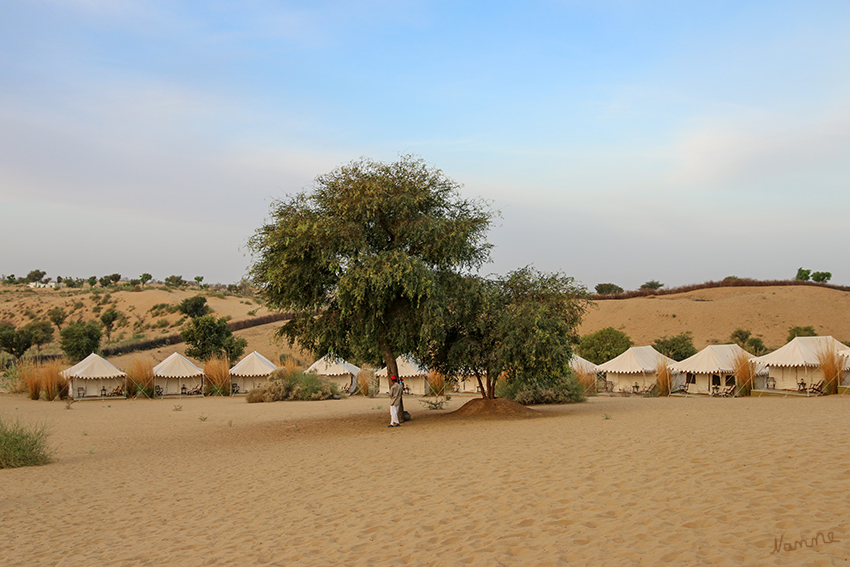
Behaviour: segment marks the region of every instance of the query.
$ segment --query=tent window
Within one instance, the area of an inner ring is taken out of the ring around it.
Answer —
[[[686,383],[689,384],[694,384],[696,383],[696,379],[695,374],[691,373],[687,373],[686,378]]]
[[[721,384],[721,380],[719,375],[712,375],[712,386],[720,386]]]
[[[735,379],[734,375],[726,375],[725,380],[725,384],[727,387],[736,385],[735,384]]]

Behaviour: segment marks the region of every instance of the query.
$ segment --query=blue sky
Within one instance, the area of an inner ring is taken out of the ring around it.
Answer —
[[[389,162],[408,152],[420,156],[463,185],[464,196],[487,198],[501,215],[492,229],[493,261],[482,271],[500,273],[529,264],[570,275],[590,287],[610,281],[629,289],[653,278],[672,286],[737,275],[767,279],[792,278],[799,266],[833,273],[833,282],[850,286],[850,270],[844,252],[850,191],[850,9],[848,2],[642,2],[638,1],[438,2],[198,2],[127,0],[12,1],[0,5],[0,271],[22,275],[38,267],[52,276],[152,273],[157,280],[173,274],[225,283],[239,281],[252,262],[244,244],[267,216],[271,200],[309,187],[312,179],[362,155]]]

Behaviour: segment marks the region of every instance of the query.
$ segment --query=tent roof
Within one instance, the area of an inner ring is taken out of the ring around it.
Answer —
[[[204,372],[185,357],[179,353],[175,352],[153,368],[154,375],[159,377],[172,378],[186,378],[199,376],[203,376]]]
[[[268,376],[277,368],[275,364],[270,361],[265,357],[256,351],[253,351],[230,369],[231,376],[251,377]]]
[[[826,352],[835,352],[841,354],[848,348],[831,336],[817,336],[815,337],[796,337],[778,350],[763,356],[754,358],[754,361],[768,366],[785,367],[816,367],[820,366],[819,354]],[[845,369],[849,369],[850,360],[845,360]]]
[[[334,356],[328,353],[312,364],[306,371],[315,373],[319,375],[328,376],[339,376],[349,374],[356,376],[362,370],[354,365],[349,363],[343,359]]]
[[[108,361],[96,354],[92,353],[77,364],[61,372],[61,375],[66,378],[73,378],[71,377],[86,379],[113,378],[127,376],[121,371]]]
[[[653,373],[657,371],[660,364],[668,365],[674,363],[675,361],[658,352],[651,346],[643,346],[641,347],[632,347],[620,355],[609,361],[598,366],[599,370],[608,372],[628,374],[635,373]]]
[[[411,360],[406,356],[399,356],[396,360],[400,378],[419,376],[428,374],[428,370],[421,367]],[[375,373],[378,376],[387,376],[387,369],[386,367],[379,370]]]
[[[743,354],[748,359],[753,359],[752,355],[736,344],[728,344],[724,345],[709,345],[694,355],[681,361],[670,364],[671,369],[694,374],[711,373],[734,373],[736,369],[736,359]]]
[[[570,368],[587,373],[594,373],[598,371],[598,366],[574,353],[569,363]]]

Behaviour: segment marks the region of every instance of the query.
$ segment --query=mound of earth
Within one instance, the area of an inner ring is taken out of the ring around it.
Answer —
[[[485,417],[508,418],[527,418],[540,416],[539,412],[508,399],[504,398],[487,399],[481,398],[477,398],[469,401],[449,415],[460,417]]]

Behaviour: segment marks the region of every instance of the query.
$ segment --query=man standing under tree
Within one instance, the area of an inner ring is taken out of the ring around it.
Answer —
[[[396,427],[400,426],[399,417],[399,412],[403,391],[403,389],[397,377],[394,374],[391,378],[391,386],[389,395],[390,397],[390,410],[391,422],[388,427]]]

